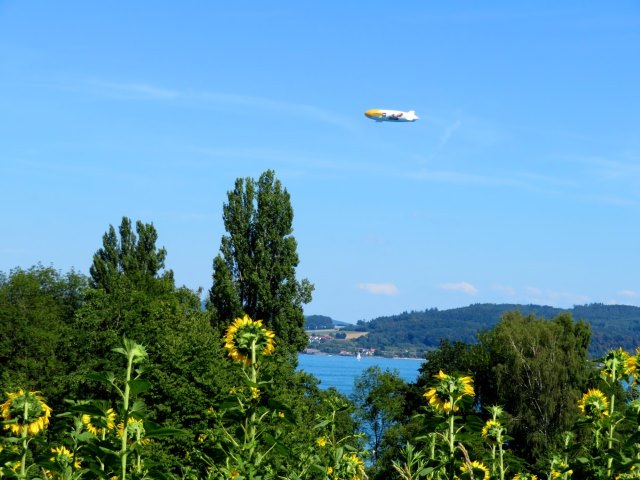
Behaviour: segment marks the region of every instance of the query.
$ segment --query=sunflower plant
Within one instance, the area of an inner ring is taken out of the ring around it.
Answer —
[[[638,382],[638,360],[640,356],[640,347],[637,347],[635,351],[635,355],[629,355],[626,360],[626,372],[632,379],[632,385],[637,386]]]
[[[146,406],[139,396],[152,385],[143,378],[144,368],[149,356],[145,347],[132,340],[125,338],[121,347],[112,350],[120,354],[126,359],[124,375],[120,378],[112,373],[91,374],[89,378],[106,383],[115,391],[118,399],[117,408],[112,408],[107,402],[81,402],[70,409],[79,415],[80,421],[91,441],[84,447],[97,465],[97,469],[107,476],[117,476],[119,480],[125,480],[129,477],[145,477],[149,472],[143,457],[143,446],[149,443],[152,436],[162,436],[180,434],[180,430],[160,428],[146,419]]]
[[[459,468],[460,473],[458,477],[456,477],[460,479],[489,480],[491,475],[489,469],[482,461],[466,461],[461,464]]]
[[[429,466],[434,469],[431,478],[452,478],[456,475],[455,471],[458,435],[465,428],[464,424],[457,426],[455,421],[461,418],[455,414],[463,407],[467,407],[475,395],[472,377],[463,375],[448,375],[441,370],[433,376],[434,380],[423,395],[426,400],[431,411],[437,418],[444,419],[443,423],[438,424],[433,432],[429,432],[427,436],[430,441],[429,452]]]
[[[224,337],[224,346],[227,351],[230,358],[236,362],[241,362],[248,366],[255,366],[261,357],[271,356],[275,350],[275,334],[264,326],[262,320],[253,320],[247,314],[241,318],[236,318],[232,324],[228,327]]]
[[[431,474],[433,468],[427,466],[427,461],[425,452],[416,449],[412,443],[408,442],[401,451],[402,456],[404,461],[394,460],[392,462],[392,466],[393,468],[402,480],[418,480],[426,477]]]
[[[7,441],[11,446],[0,458],[5,457],[2,462],[7,464],[12,471],[21,479],[26,479],[30,470],[37,465],[29,460],[29,446],[33,438],[45,431],[49,425],[52,412],[41,393],[37,391],[26,391],[21,389],[16,392],[6,393],[7,399],[0,407],[0,412],[4,430],[8,430],[15,438]]]
[[[612,349],[596,362],[600,365],[599,374],[605,388],[605,392],[597,388],[590,388],[582,396],[577,404],[581,419],[576,425],[577,428],[586,428],[590,435],[590,443],[576,446],[573,450],[580,450],[581,454],[576,457],[574,466],[564,468],[564,473],[575,470],[581,475],[588,475],[592,478],[610,479],[629,472],[629,468],[636,462],[640,461],[640,453],[637,442],[633,440],[637,435],[627,438],[617,432],[638,429],[638,416],[631,413],[633,402],[627,403],[616,398],[616,392],[627,388],[632,395],[635,387],[635,376],[637,372],[637,358],[622,349]]]
[[[3,419],[4,429],[9,431],[13,434],[20,437],[33,436],[45,430],[49,425],[51,414],[51,409],[46,404],[41,392],[33,391],[26,391],[21,389],[17,392],[11,393],[7,393],[7,400],[0,407],[1,414]]]
[[[230,390],[227,398],[223,400],[218,409],[211,407],[208,414],[213,421],[213,428],[200,435],[202,448],[197,454],[208,466],[210,479],[233,474],[232,478],[256,478],[271,468],[268,464],[267,459],[277,445],[279,436],[283,432],[278,427],[280,422],[284,421],[289,410],[272,399],[269,391],[271,382],[260,374],[261,366],[275,351],[275,334],[264,326],[262,320],[253,320],[247,314],[234,320],[227,329],[223,337],[224,346],[232,363],[240,375],[241,382]],[[215,459],[226,459],[224,464]]]
[[[337,435],[337,416],[342,412],[349,413],[349,404],[338,396],[331,396],[325,401],[329,408],[329,413],[318,417],[314,430],[316,439],[315,443],[314,454],[311,458],[311,463],[315,466],[315,471],[321,474],[325,473],[319,477],[328,480],[348,479],[353,480],[367,479],[364,462],[365,452],[361,449],[363,441],[363,434],[355,434]]]
[[[77,453],[64,446],[50,448],[50,469],[43,469],[47,479],[58,480],[72,480],[81,479],[86,471],[82,471],[82,466],[83,460],[75,454]]]
[[[506,429],[502,422],[502,418],[504,414],[504,410],[501,406],[495,405],[486,408],[492,416],[486,422],[481,431],[481,436],[484,442],[490,447],[491,451],[492,466],[491,470],[493,475],[502,480],[505,478],[504,454],[504,443],[508,438],[506,435]]]

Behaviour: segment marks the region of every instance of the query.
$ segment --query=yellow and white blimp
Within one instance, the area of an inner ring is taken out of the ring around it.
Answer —
[[[386,121],[397,122],[413,122],[419,119],[414,110],[411,110],[407,112],[397,110],[379,109],[371,109],[364,112],[365,116],[378,122]]]

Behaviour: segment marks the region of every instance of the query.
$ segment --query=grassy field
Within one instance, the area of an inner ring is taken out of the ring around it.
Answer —
[[[308,330],[306,331],[308,335],[313,335],[322,336],[322,335],[329,336],[333,336],[336,332],[341,332],[346,334],[346,339],[352,339],[357,338],[368,335],[368,332],[355,332],[345,331],[340,328],[335,328],[331,329]]]
[[[345,332],[346,334],[346,339],[348,340],[361,337],[363,336],[367,336],[369,332]]]

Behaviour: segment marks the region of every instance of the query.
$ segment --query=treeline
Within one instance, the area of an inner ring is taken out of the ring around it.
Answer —
[[[334,323],[331,317],[320,315],[306,315],[305,318],[305,329],[307,330],[326,329],[330,329],[334,327]]]
[[[313,284],[296,278],[297,246],[291,234],[293,216],[288,194],[269,170],[258,179],[238,179],[222,208],[226,232],[213,263],[212,283],[204,310],[199,292],[176,286],[165,249],[156,247],[158,234],[152,225],[124,217],[117,229],[110,225],[92,259],[88,277],[75,271],[65,273],[40,265],[0,274],[0,426],[0,477],[16,479],[223,479],[244,480],[485,479],[575,478],[586,479],[636,478],[640,462],[640,405],[636,383],[639,349],[632,353],[614,349],[596,362],[588,359],[591,325],[563,313],[549,320],[515,311],[503,314],[496,324],[468,342],[444,341],[428,352],[417,383],[408,385],[392,372],[369,371],[359,379],[351,402],[334,390],[322,391],[313,377],[296,371],[296,355],[306,344],[302,306],[310,301]]]
[[[124,217],[119,227],[109,226],[90,264],[89,276],[75,271],[64,273],[43,264],[0,273],[0,413],[3,428],[0,443],[0,477],[41,478],[45,471],[53,478],[139,478],[175,476],[189,478],[256,478],[256,453],[272,451],[276,437],[278,448],[307,454],[315,450],[307,426],[330,415],[331,421],[316,432],[321,436],[331,426],[334,435],[343,438],[355,433],[355,425],[344,406],[349,403],[339,393],[319,390],[316,378],[296,371],[296,353],[307,345],[302,306],[311,300],[312,284],[294,275],[298,262],[296,239],[291,235],[293,215],[289,195],[270,170],[257,179],[238,179],[222,210],[226,230],[213,263],[212,284],[204,311],[199,292],[175,285],[173,271],[166,267],[167,251],[157,246],[158,234],[153,225]],[[236,318],[255,318],[274,335],[272,358],[261,367],[260,380],[247,378],[246,362],[235,362],[229,344]],[[260,470],[278,472],[286,467],[279,457],[262,458]],[[255,433],[250,441],[238,441],[240,427]],[[274,414],[267,422],[262,416],[266,410]]]
[[[364,348],[375,348],[383,351],[391,348],[413,351],[417,349],[426,350],[437,347],[442,339],[446,339],[451,341],[474,342],[478,332],[493,328],[506,312],[518,311],[524,314],[549,319],[565,313],[571,314],[573,318],[583,320],[591,325],[592,337],[589,352],[592,357],[600,356],[610,348],[619,347],[631,350],[640,343],[640,307],[619,305],[608,305],[596,303],[565,309],[536,305],[502,304],[476,304],[465,307],[445,310],[431,309],[420,311],[404,312],[398,315],[381,317],[368,321],[360,320],[354,328],[369,334],[353,341],[355,345]]]
[[[435,479],[477,478],[484,479],[627,479],[636,478],[640,462],[640,404],[637,380],[640,347],[629,352],[622,349],[611,350],[595,362],[588,357],[591,332],[589,323],[573,320],[570,314],[563,313],[549,320],[514,311],[505,313],[494,327],[483,331],[473,343],[444,341],[437,348],[428,352],[416,384],[406,384],[395,374],[372,367],[358,379],[354,397],[359,415],[372,433],[376,461],[370,472],[370,478]]]

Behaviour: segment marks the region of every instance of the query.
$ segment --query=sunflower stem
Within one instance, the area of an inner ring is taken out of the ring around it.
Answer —
[[[455,439],[454,424],[454,416],[453,412],[454,408],[453,397],[450,397],[450,402],[451,408],[449,418],[448,420],[449,426],[448,438],[451,458],[453,458],[455,447],[454,443]]]
[[[143,473],[142,472],[142,463],[141,454],[139,450],[137,451],[136,472],[139,474]],[[136,429],[136,440],[139,445],[141,441],[141,437],[140,430]]]
[[[494,475],[495,475],[496,467],[496,447],[497,446],[493,445],[491,447],[491,455],[492,459],[491,474]]]
[[[24,401],[24,407],[23,426],[21,434],[23,446],[23,453],[21,463],[21,478],[26,479],[26,462],[28,447],[28,439],[27,441],[28,427],[29,401]]]
[[[127,430],[129,414],[129,403],[130,389],[129,382],[131,378],[132,369],[135,352],[130,348],[127,352],[127,357],[128,361],[124,388],[123,401],[123,432],[121,442],[121,480],[126,480],[127,450],[127,436],[128,438]]]
[[[607,464],[607,476],[611,477],[612,458],[610,454],[613,444],[613,434],[615,426],[613,419],[615,400],[615,393],[612,391],[610,404],[609,417],[610,424],[609,427],[607,447],[608,447]],[[616,382],[617,366],[617,361],[614,360],[612,364],[612,384]]]
[[[430,446],[430,460],[434,460],[435,458],[436,439],[436,435],[435,433],[431,433],[430,435],[431,439]]]
[[[252,408],[251,418],[250,422],[249,439],[250,450],[249,451],[249,460],[253,459],[254,447],[255,449],[256,426],[255,424],[256,420],[256,414],[255,409]],[[256,353],[256,339],[254,338],[251,344],[251,381],[253,385],[257,384]],[[256,386],[251,388],[257,388]]]
[[[500,476],[500,480],[504,480],[504,473],[505,475],[504,466],[504,452],[502,446],[502,442],[501,440],[498,446],[499,450],[499,458]]]
[[[615,425],[613,421],[614,408],[615,400],[615,395],[616,394],[612,393],[611,397],[609,418],[611,423],[609,427],[608,444],[608,450],[610,453],[613,446],[613,440]],[[613,458],[608,454],[607,463],[607,473],[610,478],[611,476],[612,464]]]

